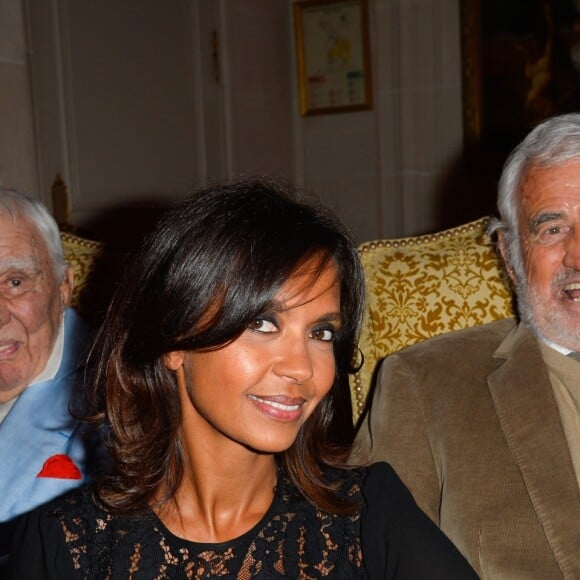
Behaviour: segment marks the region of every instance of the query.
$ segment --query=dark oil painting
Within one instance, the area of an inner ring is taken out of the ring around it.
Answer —
[[[538,123],[555,114],[580,110],[580,0],[462,0],[462,50],[464,94],[464,128],[466,145],[477,153],[501,159]]]

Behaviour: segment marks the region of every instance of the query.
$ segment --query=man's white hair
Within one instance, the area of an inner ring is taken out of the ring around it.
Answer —
[[[46,246],[51,257],[56,278],[59,282],[64,279],[68,266],[64,258],[59,229],[57,223],[44,205],[39,201],[25,194],[13,190],[0,188],[0,214],[14,221],[23,218],[29,220],[38,231]]]

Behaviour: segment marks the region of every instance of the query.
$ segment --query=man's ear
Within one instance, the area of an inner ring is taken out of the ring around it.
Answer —
[[[61,299],[63,306],[69,306],[71,302],[74,285],[74,272],[72,266],[67,266],[63,279],[59,287],[59,291],[61,296]]]
[[[176,371],[183,366],[184,358],[183,351],[172,351],[163,355],[163,361],[166,367],[170,370]]]
[[[517,279],[514,271],[511,265],[509,257],[508,245],[505,236],[505,231],[500,229],[497,233],[498,239],[497,243],[500,254],[504,263],[505,269],[509,276],[514,287],[517,285]]]

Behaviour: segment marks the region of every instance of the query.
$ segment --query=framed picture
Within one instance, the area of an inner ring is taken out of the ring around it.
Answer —
[[[461,0],[463,107],[464,140],[467,159],[489,165],[500,166],[511,149],[535,126],[544,119],[563,112],[580,111],[580,2],[573,0]]]
[[[300,106],[301,115],[309,115],[368,109],[372,106],[367,4],[365,0],[304,0],[294,3],[294,18],[296,42]]]

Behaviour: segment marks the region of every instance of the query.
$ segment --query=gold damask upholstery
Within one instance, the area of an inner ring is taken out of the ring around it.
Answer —
[[[75,284],[74,285],[71,305],[76,308],[79,308],[81,295],[91,277],[96,265],[98,258],[103,254],[104,246],[102,243],[84,238],[67,232],[61,232],[61,239],[65,260],[73,267]]]
[[[95,324],[99,323],[111,297],[117,282],[121,266],[125,256],[123,252],[100,242],[88,239],[73,233],[61,231],[60,235],[65,259],[74,269],[74,284],[71,305],[83,315],[86,319]]]
[[[482,324],[512,315],[511,294],[492,242],[485,232],[490,218],[483,218],[476,221],[432,235],[367,242],[358,247],[365,273],[367,288],[367,306],[359,345],[364,357],[364,364],[351,380],[354,419],[356,423],[362,413],[378,362],[384,357],[402,348],[442,333]]]

